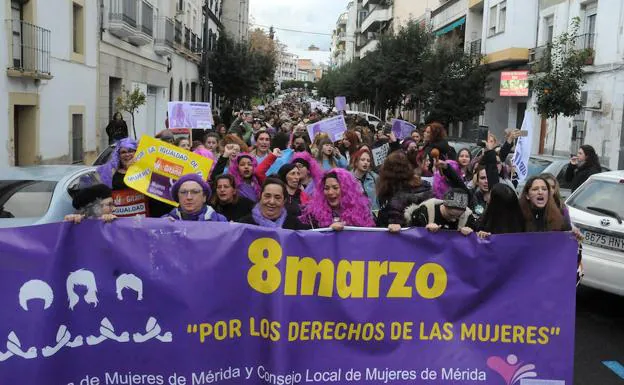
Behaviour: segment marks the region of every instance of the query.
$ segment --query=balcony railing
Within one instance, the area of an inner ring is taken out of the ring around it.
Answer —
[[[141,23],[141,30],[145,33],[151,36],[153,35],[153,30],[154,16],[153,7],[145,0],[143,0],[141,6],[142,6]]]
[[[121,38],[129,37],[136,33],[138,17],[138,11],[137,0],[110,0],[109,19],[109,32]]]
[[[174,42],[178,44],[182,44],[182,24],[180,21],[176,20],[175,23],[175,27]]]
[[[159,55],[165,56],[173,52],[174,34],[174,23],[172,19],[165,17],[161,17],[156,19],[156,28],[155,33],[154,48],[155,52]]]
[[[595,44],[596,34],[590,33],[586,34],[580,35],[576,37],[576,49],[581,50],[588,50],[588,57],[586,63],[587,65],[591,65],[594,63],[595,53]]]
[[[22,20],[5,20],[8,43],[8,61],[7,66],[10,71],[19,72],[18,76],[26,75],[41,78],[46,78],[51,77],[50,66],[51,36],[50,30],[45,29]]]
[[[199,36],[197,36],[196,43],[196,53],[201,54],[203,51],[203,42],[201,37]]]
[[[109,21],[121,21],[126,23],[133,27],[137,27],[137,0],[110,0],[111,2]]]
[[[188,27],[184,27],[184,47],[190,50],[191,48],[191,31]]]
[[[471,57],[477,57],[481,55],[481,48],[482,40],[480,39],[476,39],[478,40],[473,40],[470,44],[468,48],[468,52]]]

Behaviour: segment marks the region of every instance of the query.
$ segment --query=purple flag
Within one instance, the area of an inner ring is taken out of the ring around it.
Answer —
[[[397,119],[392,119],[392,131],[398,139],[403,139],[410,136],[412,131],[417,128],[416,126],[406,121]]]
[[[365,383],[375,384],[398,383],[520,385],[525,378],[572,384],[575,298],[576,245],[568,233],[552,233],[494,236],[488,242],[454,233],[431,234],[419,228],[396,235],[379,232],[350,232],[335,233],[278,231],[243,225],[199,222],[172,222],[155,219],[124,219],[111,224],[91,221],[78,225],[66,223],[0,231],[0,376],[3,384],[53,385],[104,384],[205,384],[225,382],[234,384]]]

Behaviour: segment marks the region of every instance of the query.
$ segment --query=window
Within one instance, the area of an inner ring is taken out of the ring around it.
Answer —
[[[605,210],[609,210],[615,212],[620,218],[624,217],[624,205],[621,204],[621,198],[624,194],[624,184],[613,181],[597,180],[593,180],[582,186],[572,199],[567,203],[571,206],[580,210],[596,213],[590,209],[588,211],[588,207],[592,207]],[[599,213],[597,215],[603,215]]]
[[[544,38],[545,44],[551,44],[553,40],[554,34],[554,16],[549,16],[544,19],[545,40]]]
[[[488,30],[488,36],[492,36],[504,32],[506,25],[506,1],[503,1],[498,4],[494,6],[490,7],[489,13]]]
[[[2,218],[39,218],[45,215],[50,205],[57,182],[48,181],[16,180],[0,181],[0,201],[5,202],[3,206],[0,210]]]
[[[79,163],[83,161],[83,114],[72,114],[72,163]]]
[[[73,54],[84,55],[84,11],[83,6],[74,2],[72,5],[72,14],[73,18],[72,21],[73,25],[72,36],[72,40]]]
[[[583,23],[584,39],[582,48],[587,49],[594,49],[595,47],[594,41],[595,41],[596,24],[597,18],[597,3],[596,2],[585,5],[583,9],[584,16]]]

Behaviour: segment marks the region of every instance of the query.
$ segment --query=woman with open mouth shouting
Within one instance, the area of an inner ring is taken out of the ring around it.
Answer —
[[[233,176],[236,181],[237,188],[240,196],[247,198],[254,202],[257,202],[261,191],[261,186],[255,172],[257,168],[257,162],[254,156],[248,153],[240,153],[235,159],[231,161],[229,168],[229,173]]]
[[[537,176],[531,178],[527,181],[520,198],[520,204],[526,224],[526,228],[528,232],[565,231],[572,231],[570,225],[566,222],[560,209],[551,197],[550,186],[547,180],[542,177]]]

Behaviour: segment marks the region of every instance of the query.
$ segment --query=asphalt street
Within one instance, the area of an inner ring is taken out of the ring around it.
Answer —
[[[624,298],[581,286],[577,293],[576,337],[575,344],[575,385],[624,385],[624,373],[620,373],[624,366]],[[613,371],[607,367],[604,362],[613,367]]]

